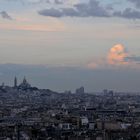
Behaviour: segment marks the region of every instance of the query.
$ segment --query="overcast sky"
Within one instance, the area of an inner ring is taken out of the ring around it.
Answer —
[[[50,88],[54,90],[62,91],[66,89],[74,90],[76,87],[85,86],[87,91],[100,91],[105,88],[123,91],[140,91],[140,61],[140,0],[63,0],[0,0],[0,80],[5,82],[8,84],[12,84],[13,76],[18,75],[20,80],[25,75],[33,85],[39,86],[41,88]]]

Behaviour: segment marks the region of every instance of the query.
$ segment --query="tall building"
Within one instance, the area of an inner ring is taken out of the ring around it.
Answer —
[[[82,94],[85,93],[84,88],[85,87],[81,87],[77,89],[76,90],[77,95],[78,94]]]
[[[107,88],[106,90],[105,88],[103,91],[104,96],[107,96],[108,92]]]
[[[14,87],[17,87],[17,77],[15,77],[14,82]]]

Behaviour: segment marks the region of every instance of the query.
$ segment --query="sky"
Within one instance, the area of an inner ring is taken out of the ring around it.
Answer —
[[[0,81],[10,85],[14,84],[13,81],[15,74],[19,79],[19,84],[24,76],[35,86],[42,88],[49,88],[58,91],[70,90],[74,91],[77,87],[84,86],[87,92],[100,91],[104,89],[112,89],[116,91],[140,91],[140,45],[140,0],[61,0],[0,0]]]

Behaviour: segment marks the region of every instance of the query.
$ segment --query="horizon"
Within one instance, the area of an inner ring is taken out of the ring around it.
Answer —
[[[118,86],[114,86],[114,88],[112,88],[109,84],[108,88],[107,86],[100,88],[101,87],[95,80],[94,83],[95,84],[94,86],[92,82],[90,83],[85,83],[89,80],[88,78],[91,77],[91,78],[91,82],[93,78],[92,77],[103,71],[107,74],[109,75],[112,70],[100,70],[101,71],[96,70],[96,72],[94,69],[95,75],[93,75],[93,70],[88,70],[89,76],[87,77],[86,82],[80,82],[79,79],[82,76],[86,77],[86,75],[82,74],[81,73],[87,73],[87,69],[81,69],[73,67],[49,67],[38,65],[27,65],[9,64],[1,64],[0,67],[1,71],[3,67],[4,72],[0,74],[3,81],[0,82],[3,83],[8,86],[11,86],[11,88],[14,84],[14,80],[15,76],[17,77],[17,81],[18,85],[23,82],[24,76],[28,82],[34,87],[36,87],[40,89],[49,89],[58,92],[72,91],[72,93],[74,93],[76,89],[82,86],[84,86],[86,92],[88,93],[99,92],[103,92],[104,89],[112,90],[115,92],[133,93],[137,93],[140,92],[140,90],[131,90],[132,89],[130,86],[130,90],[126,90],[125,88],[119,89],[119,87]],[[66,88],[58,88],[58,84],[57,86],[55,85],[60,83],[59,87],[60,86],[61,87],[61,84],[59,80],[62,80],[66,82],[67,86],[65,86]],[[67,77],[67,73],[73,73],[70,75],[74,74],[75,79],[73,79],[73,78],[69,80],[69,77]],[[135,72],[137,72],[135,76],[132,77],[135,78],[139,79],[138,75],[137,77],[137,73],[139,73],[140,72],[136,70]],[[112,74],[112,76],[110,77],[112,80],[110,82],[111,85],[113,79],[115,79]],[[60,75],[55,78],[54,74],[56,74],[59,73]],[[103,80],[102,85],[106,85],[106,81],[104,81]],[[44,71],[46,75],[46,70],[48,74],[45,78],[44,75]],[[124,73],[120,72],[118,73],[124,74],[125,70],[125,68],[123,72]],[[118,71],[113,69],[113,73]],[[132,70],[130,69],[129,73],[127,74],[128,76],[130,72],[131,73]],[[92,85],[90,86],[92,87],[88,88],[89,85],[88,84]],[[44,84],[42,84],[42,81],[45,81]],[[42,74],[38,76],[35,75],[38,74]],[[76,82],[77,84],[74,83],[75,80],[77,80]],[[96,79],[99,79],[97,75]],[[54,81],[57,84],[53,84]],[[126,87],[128,86],[126,82]],[[121,76],[119,76],[122,77],[123,80],[122,74]],[[102,81],[98,81],[99,83]],[[96,86],[98,85],[98,89]],[[7,71],[4,70],[7,69]],[[40,73],[37,72],[39,71]],[[80,74],[79,71],[81,72]],[[61,77],[62,76],[63,76],[65,77]],[[117,87],[118,87],[118,89],[116,88]],[[32,72],[32,76],[31,74]],[[77,78],[78,76],[78,80]],[[66,81],[65,79],[66,77]],[[73,87],[74,85],[74,89]]]
[[[82,86],[80,87],[80,86],[75,89],[71,90],[67,89],[64,89],[64,91],[59,91],[53,90],[49,88],[45,87],[47,88],[44,87],[44,88],[37,87],[36,85],[32,85],[31,81],[30,83],[29,81],[31,80],[27,78],[29,77],[23,76],[21,79],[21,76],[19,80],[19,77],[15,76],[15,77],[14,76],[11,83],[10,81],[11,85],[10,83],[9,85],[3,82],[2,81],[1,87],[8,87],[15,88],[14,83],[15,85],[15,79],[16,77],[16,80],[17,84],[16,82],[18,88],[22,82],[23,84],[23,80],[26,79],[27,83],[31,85],[31,89],[33,86],[33,88],[37,88],[39,90],[43,90],[41,89],[47,90],[48,89],[54,92],[61,93],[70,92],[71,94],[75,94],[77,89],[81,88],[82,87],[83,87],[85,91],[85,88],[86,87]],[[114,91],[112,92],[116,94],[117,93],[133,94],[139,94],[140,92],[140,91],[119,91],[112,89],[102,89],[99,91],[89,91],[91,92],[86,91],[84,93],[92,94],[96,94],[99,93],[100,94],[104,92],[104,90],[107,90],[109,92],[110,91]]]

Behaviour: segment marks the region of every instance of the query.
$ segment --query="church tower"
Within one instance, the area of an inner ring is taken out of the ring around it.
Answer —
[[[24,75],[23,83],[26,84],[27,82],[26,77]]]
[[[14,83],[14,87],[17,87],[17,78],[15,76]]]

